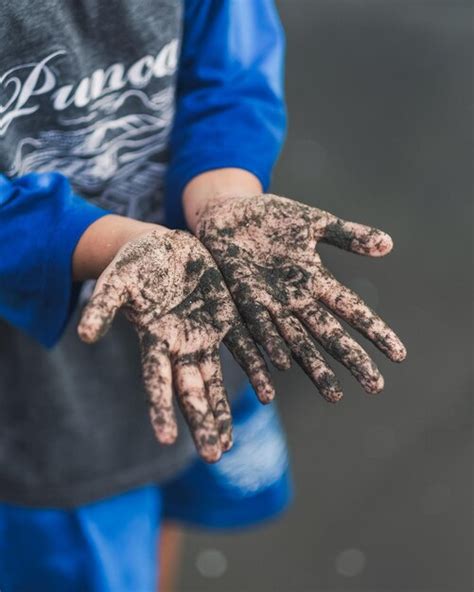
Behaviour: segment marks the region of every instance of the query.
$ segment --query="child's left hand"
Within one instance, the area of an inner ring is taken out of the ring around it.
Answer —
[[[326,351],[347,367],[368,393],[376,393],[382,390],[384,382],[379,370],[362,347],[347,333],[333,315],[319,303],[322,303],[369,339],[393,361],[402,361],[406,354],[405,348],[394,332],[352,291],[338,282],[323,265],[316,250],[319,242],[325,242],[355,253],[376,257],[385,256],[392,249],[392,240],[386,233],[374,228],[342,220],[327,212],[276,195],[258,195],[251,197],[232,198],[224,201],[210,201],[200,214],[195,232],[212,254],[224,276],[235,301],[255,340],[261,344],[276,367],[286,370],[291,362],[287,348],[327,400],[334,402],[342,398],[342,390],[336,377],[317,349],[310,337],[314,337]]]

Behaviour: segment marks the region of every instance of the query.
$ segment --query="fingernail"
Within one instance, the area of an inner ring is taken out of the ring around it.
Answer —
[[[225,435],[221,435],[220,442],[221,442],[221,446],[223,451],[226,452],[231,449],[233,445],[233,441],[232,440],[229,436]]]
[[[343,397],[343,392],[341,391],[333,391],[329,392],[325,392],[324,395],[325,399],[330,403],[336,403],[340,401]]]
[[[383,390],[384,386],[384,379],[382,375],[374,376],[368,378],[364,380],[364,385],[363,383],[364,388],[368,394],[378,394]]]
[[[372,236],[371,238],[365,246],[367,250],[368,254],[374,257],[383,256],[387,254],[392,250],[393,246],[393,240],[388,234],[382,233],[377,235]]]
[[[321,394],[327,401],[331,403],[335,403],[339,401],[343,397],[343,393],[342,388],[336,376],[331,372],[325,372],[320,375],[316,377],[313,377],[313,381]]]
[[[207,462],[212,464],[217,462],[221,457],[222,453],[221,449],[217,447],[212,447],[214,448],[208,448],[206,449],[201,451],[201,457]]]
[[[275,356],[274,357],[273,364],[278,370],[285,371],[291,368],[292,365],[292,361],[290,356],[283,352],[281,352]]]
[[[93,340],[92,333],[90,329],[91,328],[86,327],[83,325],[79,325],[77,328],[77,332],[79,337],[83,342],[87,343],[91,343]]]
[[[395,362],[400,362],[404,361],[407,355],[407,353],[406,349],[400,341],[395,348],[391,350],[390,355],[390,359]]]
[[[157,438],[160,443],[165,445],[169,445],[174,444],[176,439],[176,435],[171,432],[161,432],[157,433]]]
[[[273,387],[266,385],[265,384],[258,392],[259,398],[262,403],[267,404],[271,402],[275,397],[275,391]]]
[[[167,445],[176,443],[176,438],[178,434],[176,430],[169,429],[167,430],[155,430],[156,438],[160,444],[164,444]]]
[[[380,241],[379,246],[378,244],[378,249],[385,254],[386,253],[390,252],[393,248],[393,241],[391,237],[387,234],[384,234]]]

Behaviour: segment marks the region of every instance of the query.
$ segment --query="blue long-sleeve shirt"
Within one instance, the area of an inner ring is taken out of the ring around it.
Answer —
[[[243,168],[255,174],[266,188],[284,136],[286,122],[282,78],[284,38],[273,0],[186,0],[183,15],[177,2],[166,0],[151,3],[146,0],[139,14],[110,13],[111,22],[103,23],[98,15],[79,16],[64,9],[61,14],[75,42],[75,54],[69,63],[70,43],[47,29],[38,44],[44,48],[39,59],[37,47],[31,47],[31,58],[18,59],[28,53],[24,48],[15,52],[15,37],[6,37],[7,49],[0,59],[6,113],[0,114],[0,188],[0,317],[49,347],[59,339],[71,309],[73,287],[71,269],[72,254],[81,235],[90,224],[110,211],[142,218],[163,220],[157,195],[165,188],[165,222],[172,227],[185,226],[180,196],[186,184],[200,172],[223,167]],[[115,38],[118,30],[127,43],[116,54],[102,41]],[[179,61],[177,40],[182,22],[182,40]],[[97,36],[92,45],[88,43],[92,30]],[[96,56],[102,47],[106,60]]]

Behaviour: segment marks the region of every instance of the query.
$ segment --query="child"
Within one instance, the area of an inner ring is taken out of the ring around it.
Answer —
[[[289,367],[291,353],[328,400],[342,397],[336,378],[308,337],[307,330],[348,367],[368,391],[378,392],[384,382],[368,356],[316,302],[319,298],[372,339],[395,361],[404,358],[404,348],[384,323],[323,269],[314,250],[319,239],[368,255],[381,256],[392,248],[388,235],[275,196],[263,196],[284,135],[285,117],[282,88],[283,34],[272,0],[167,0],[48,2],[36,4],[20,0],[2,8],[0,147],[0,304],[1,328],[0,417],[0,589],[4,592],[36,590],[142,592],[154,591],[157,573],[153,547],[165,519],[209,527],[243,526],[276,515],[288,504],[291,490],[286,447],[273,407],[262,407],[237,367],[225,359],[223,382],[217,348],[224,341],[249,376],[259,398],[266,403],[274,396],[268,373],[249,331],[279,369]],[[91,346],[79,341],[76,332],[81,303],[90,293],[89,280],[100,278],[79,326],[81,338],[94,343],[112,326],[106,338]],[[210,465],[196,458],[193,443],[182,423],[185,417],[199,453]],[[167,229],[183,227],[186,223],[213,255],[192,235]],[[175,415],[171,398],[172,383],[183,414]],[[149,399],[152,430],[141,385],[142,373]],[[233,405],[234,432],[232,436],[226,391]],[[123,307],[130,322],[113,317]],[[131,326],[138,331],[141,361]]]

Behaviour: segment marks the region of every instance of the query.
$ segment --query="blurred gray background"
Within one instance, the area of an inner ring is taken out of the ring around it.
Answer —
[[[288,433],[296,484],[296,502],[282,520],[257,531],[236,536],[190,534],[186,540],[184,568],[179,589],[183,592],[468,592],[472,590],[472,409],[471,218],[472,186],[472,3],[453,0],[436,1],[398,0],[278,0],[288,40],[287,89],[290,119],[289,137],[274,179],[273,191],[327,209],[343,217],[380,227],[393,235],[396,249],[386,260],[369,260],[322,247],[323,259],[340,279],[355,289],[398,331],[408,348],[408,359],[401,367],[391,364],[365,342],[386,377],[386,390],[379,398],[367,397],[345,370],[340,370],[347,396],[338,406],[327,406],[299,369],[276,376],[282,417]],[[206,569],[206,557],[214,557],[214,568]]]

